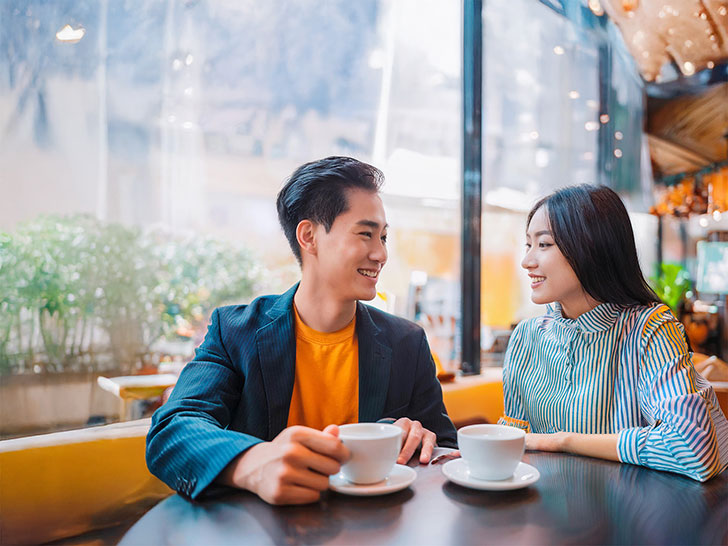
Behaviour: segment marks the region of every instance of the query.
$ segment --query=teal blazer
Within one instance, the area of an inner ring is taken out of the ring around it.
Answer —
[[[175,490],[193,499],[203,493],[232,459],[259,442],[272,440],[286,427],[294,383],[296,351],[293,300],[297,285],[281,296],[263,296],[246,305],[221,307],[214,311],[205,339],[197,349],[195,358],[184,368],[168,402],[155,412],[147,439],[146,459],[150,471]],[[359,350],[359,422],[373,422],[385,418],[409,417],[435,433],[440,446],[456,447],[456,431],[446,412],[429,347],[423,329],[411,322],[357,302],[356,328]]]

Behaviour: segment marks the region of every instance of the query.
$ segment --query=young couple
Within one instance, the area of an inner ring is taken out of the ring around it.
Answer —
[[[377,278],[387,258],[385,213],[378,193],[383,177],[378,169],[348,157],[331,157],[303,165],[294,172],[277,197],[279,221],[301,268],[301,281],[282,296],[264,296],[245,306],[222,307],[214,311],[207,336],[183,371],[168,402],[155,413],[147,441],[148,468],[175,490],[193,499],[223,486],[247,489],[273,505],[315,502],[350,454],[338,437],[337,423],[387,421],[403,428],[403,445],[398,462],[405,463],[420,448],[419,462],[428,463],[435,445],[456,448],[456,432],[446,412],[426,337],[419,326],[359,303],[375,298]],[[528,449],[567,451],[674,471],[702,480],[721,472],[728,460],[728,425],[708,384],[694,371],[679,323],[647,287],[639,269],[629,217],[617,195],[608,188],[583,186],[562,190],[537,203],[528,218],[525,266],[531,276],[534,302],[555,304],[543,318],[521,322],[511,338],[504,368],[505,414],[502,423],[526,428]]]

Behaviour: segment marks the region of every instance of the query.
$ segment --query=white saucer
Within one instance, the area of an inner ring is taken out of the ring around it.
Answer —
[[[417,476],[416,472],[410,467],[398,464],[395,465],[388,478],[382,481],[373,484],[363,485],[354,484],[345,479],[342,473],[330,476],[329,483],[330,489],[340,493],[357,496],[369,496],[389,494],[404,489],[414,482]]]
[[[509,490],[522,488],[530,485],[534,483],[540,478],[540,474],[538,470],[532,466],[522,462],[519,463],[513,475],[509,479],[495,481],[491,480],[482,480],[471,477],[467,463],[464,459],[460,458],[443,464],[442,471],[446,478],[459,485],[470,488],[482,490]]]

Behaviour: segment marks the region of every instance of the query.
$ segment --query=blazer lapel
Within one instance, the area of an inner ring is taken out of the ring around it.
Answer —
[[[279,297],[277,302],[266,312],[271,321],[256,331],[256,340],[268,411],[269,421],[269,437],[273,438],[286,428],[295,377],[295,365],[296,351],[294,323],[292,310],[293,300],[298,284]]]
[[[381,331],[374,323],[365,305],[357,302],[357,320],[356,329],[358,338],[359,356],[359,422],[374,422],[381,418],[386,400],[388,390],[392,355],[392,350]]]

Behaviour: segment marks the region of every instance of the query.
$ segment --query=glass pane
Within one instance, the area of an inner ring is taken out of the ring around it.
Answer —
[[[537,198],[566,185],[582,183],[607,184],[622,194],[636,211],[646,211],[640,179],[642,104],[642,84],[633,61],[625,52],[618,34],[611,24],[595,17],[587,7],[574,3],[563,14],[535,0],[492,0],[484,3],[484,81],[483,112],[484,155],[483,159],[484,189],[482,272],[482,347],[498,354],[493,361],[500,362],[510,327],[523,318],[542,314],[543,308],[531,303],[527,277],[520,266],[525,240],[526,214]],[[651,258],[653,252],[650,246],[641,253]],[[655,232],[654,222],[642,221]],[[651,264],[643,264],[649,274]]]
[[[3,389],[13,387],[13,396],[2,395],[3,435],[19,435],[119,419],[119,400],[96,386],[97,375],[113,376],[179,369],[204,335],[209,314],[216,305],[247,302],[259,294],[282,292],[298,278],[299,270],[278,225],[274,199],[285,178],[301,163],[331,155],[350,155],[375,164],[385,172],[384,199],[390,225],[391,258],[379,286],[385,297],[373,303],[414,319],[412,279],[429,278],[418,308],[423,317],[446,315],[453,326],[459,271],[460,45],[460,8],[457,3],[365,0],[244,2],[201,0],[58,1],[12,0],[1,3],[0,109],[2,193],[0,204],[0,368]],[[33,402],[19,404],[30,384],[64,384],[44,391],[45,414]],[[453,327],[439,333],[448,359],[453,351]],[[136,402],[127,417],[141,415],[143,408]]]

